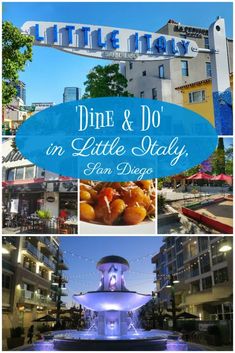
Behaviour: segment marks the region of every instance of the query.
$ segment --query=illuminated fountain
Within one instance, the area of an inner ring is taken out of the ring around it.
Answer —
[[[97,269],[101,271],[102,275],[99,287],[97,291],[79,295],[74,295],[73,297],[78,303],[87,308],[98,313],[97,323],[98,335],[103,335],[107,337],[111,336],[125,336],[128,332],[128,328],[131,324],[128,316],[128,312],[136,310],[148,302],[152,298],[151,295],[144,295],[128,290],[125,285],[124,274],[129,268],[129,264],[124,258],[117,256],[107,256],[100,260],[97,265]]]
[[[102,258],[97,264],[97,268],[101,273],[101,277],[100,284],[97,291],[91,291],[84,294],[77,294],[72,297],[81,305],[94,312],[94,318],[89,329],[80,331],[72,330],[58,331],[53,334],[54,350],[81,350],[85,351],[114,350],[130,350],[134,351],[141,350],[168,350],[168,347],[174,347],[174,350],[187,350],[187,346],[180,338],[178,334],[163,330],[157,330],[145,331],[141,329],[136,329],[131,317],[133,312],[150,301],[153,296],[141,294],[134,291],[129,291],[126,287],[123,273],[129,269],[128,261],[121,257],[112,255]]]

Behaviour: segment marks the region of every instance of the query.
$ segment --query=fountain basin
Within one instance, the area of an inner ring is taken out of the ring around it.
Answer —
[[[129,333],[122,337],[99,335],[97,333],[86,331],[66,330],[68,331],[62,331],[54,334],[54,349],[62,351],[70,350],[73,351],[105,351],[122,351],[126,350],[135,351],[154,351],[167,350],[168,338],[172,333],[171,331],[157,330],[145,331],[141,330],[137,330],[137,333]],[[181,341],[179,335],[179,341],[175,340],[174,345],[182,348],[179,350],[184,350],[182,344],[187,347],[185,343]]]
[[[89,309],[97,312],[106,311],[132,311],[137,309],[144,305],[151,299],[151,295],[140,294],[136,292],[130,291],[96,291],[92,292],[88,292],[84,294],[78,295],[74,295],[73,298],[82,305]]]

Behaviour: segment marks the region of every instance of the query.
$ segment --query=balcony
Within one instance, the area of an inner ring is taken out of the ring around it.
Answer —
[[[44,295],[41,295],[32,291],[31,291],[23,289],[22,288],[19,300],[20,305],[21,304],[27,304],[38,305],[47,306],[52,304],[52,299]]]
[[[33,256],[38,260],[40,260],[40,256],[41,254],[39,250],[28,241],[26,240],[24,244],[24,249],[25,249]]]
[[[68,266],[63,259],[60,259],[58,263],[58,269],[61,270],[68,270]]]
[[[47,237],[39,236],[41,237],[38,237],[40,242],[44,244],[45,246],[46,244],[46,248],[52,253],[50,254],[56,255],[57,253],[58,248],[57,250],[57,248],[52,241],[52,240]]]
[[[41,262],[43,263],[48,267],[54,271],[55,271],[55,263],[49,259],[49,258],[42,254],[41,255]]]
[[[54,262],[51,261],[48,257],[44,255],[34,246],[29,242],[27,241],[25,241],[24,248],[25,249],[35,258],[54,271],[55,271],[55,266]]]

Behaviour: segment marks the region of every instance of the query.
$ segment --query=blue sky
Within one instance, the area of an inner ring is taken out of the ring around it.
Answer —
[[[24,22],[29,20],[86,23],[90,24],[129,28],[138,30],[155,31],[166,23],[169,19],[173,19],[183,24],[208,28],[211,23],[219,16],[224,17],[226,22],[227,37],[232,37],[232,3],[218,2],[164,3],[165,2],[145,3],[72,3],[67,2],[55,3],[20,2],[16,3],[3,3],[3,19],[13,22],[16,26],[21,27]],[[33,62],[28,64],[24,72],[20,74],[20,79],[26,83],[27,91],[26,95],[27,99],[27,104],[34,102],[51,101],[55,103],[62,103],[63,89],[67,86],[73,86],[80,87],[83,94],[84,88],[83,84],[86,79],[87,74],[94,66],[99,64],[103,65],[109,62],[104,60],[92,59],[64,53],[54,49],[39,47],[34,46],[33,54]]]
[[[128,260],[130,264],[130,269],[125,276],[128,290],[134,290],[138,292],[147,294],[154,290],[154,273],[153,275],[154,266],[151,262],[151,255],[156,254],[162,244],[162,236],[149,237],[145,236],[134,236],[124,237],[120,236],[108,237],[93,237],[60,237],[61,248],[65,251],[64,257],[69,266],[69,270],[63,273],[70,278],[68,286],[69,293],[69,297],[63,297],[63,300],[70,304],[72,301],[72,295],[76,293],[84,292],[97,289],[99,284],[100,275],[96,268],[96,264],[103,256],[112,255],[122,256]]]

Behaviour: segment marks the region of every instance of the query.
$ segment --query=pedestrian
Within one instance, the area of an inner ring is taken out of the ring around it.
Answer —
[[[28,344],[32,344],[33,335],[34,327],[35,326],[31,325],[28,331]]]

